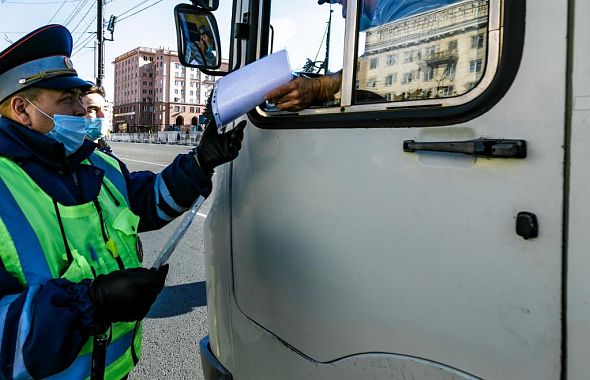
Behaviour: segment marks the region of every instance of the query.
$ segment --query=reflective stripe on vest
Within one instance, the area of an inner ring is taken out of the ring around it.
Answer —
[[[98,154],[93,154],[90,159],[106,172],[96,204],[92,202],[75,206],[57,205],[67,241],[63,241],[57,215],[53,201],[17,164],[5,157],[0,157],[0,198],[2,202],[0,209],[0,237],[6,240],[0,243],[0,256],[6,270],[24,286],[33,287],[49,279],[62,277],[77,282],[84,278],[92,278],[93,274],[108,273],[121,267],[130,268],[140,266],[136,248],[138,218],[128,208],[126,187],[120,192],[119,186],[126,183],[123,174],[112,164],[117,161],[109,157],[105,159]],[[105,371],[106,378],[121,378],[134,367],[133,356],[140,356],[141,334],[134,334],[136,323],[114,323],[112,327],[112,339],[107,348],[107,367]],[[59,379],[81,379],[89,376],[90,370],[89,366],[93,337],[86,342],[79,356],[69,368],[51,378]],[[26,369],[22,361],[22,348],[28,334],[26,329],[19,333],[15,356],[15,370],[26,377]],[[65,243],[69,247],[74,257],[73,262],[68,262],[65,253]],[[109,183],[114,186],[107,192],[105,183]],[[105,222],[101,223],[99,212],[103,215]]]
[[[120,379],[126,375],[129,371],[123,363],[118,363],[123,359],[132,360],[130,345],[135,344],[138,352],[142,351],[140,340],[132,341],[133,337],[133,331],[126,334],[116,341],[110,344],[107,352],[106,363],[107,369],[105,372],[105,379]],[[48,380],[61,380],[69,379],[76,380],[88,378],[90,373],[92,354],[89,353],[79,356],[73,364],[66,370],[58,374],[49,377]],[[141,337],[141,334],[136,335]],[[137,346],[139,341],[139,348]]]
[[[10,239],[6,240],[5,234],[0,233],[3,238],[0,254],[6,268],[12,275],[16,277],[21,285],[28,284],[33,285],[38,284],[52,277],[49,268],[39,241],[36,235],[1,176],[0,177],[0,198],[2,201],[2,207],[0,207],[0,217],[2,224],[0,228],[4,231],[8,232]],[[16,252],[27,253],[16,260]]]

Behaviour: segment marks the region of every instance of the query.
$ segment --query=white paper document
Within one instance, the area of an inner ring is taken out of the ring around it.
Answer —
[[[229,74],[218,81],[213,90],[211,106],[217,126],[219,129],[264,102],[264,95],[273,89],[289,82],[293,78],[287,52],[286,50],[281,50],[245,66]]]

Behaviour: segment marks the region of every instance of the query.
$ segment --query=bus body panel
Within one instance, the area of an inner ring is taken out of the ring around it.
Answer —
[[[410,368],[417,377],[435,368],[434,378],[448,378],[555,379],[560,377],[562,348],[562,294],[565,136],[567,121],[567,2],[544,1],[527,6],[525,43],[519,72],[503,99],[482,116],[460,124],[441,127],[394,128],[374,128],[361,122],[356,128],[271,130],[248,126],[239,158],[218,172],[217,195],[207,222],[208,300],[212,351],[237,379],[312,378],[330,379],[359,378],[353,369],[363,365],[374,378],[388,378],[379,368]],[[402,149],[403,141],[458,141],[481,138],[526,139],[529,153],[525,159],[487,159],[453,154],[405,153]],[[577,263],[586,264],[583,222],[590,208],[583,191],[590,182],[582,166],[572,168],[572,191],[570,241]],[[587,154],[581,142],[576,152],[576,141],[588,139],[588,109],[574,109],[572,120],[572,162],[584,163]],[[578,291],[569,296],[576,308],[571,321],[584,337],[590,336],[586,288],[569,284]],[[523,210],[536,214],[540,225],[539,238],[526,240],[515,233],[516,215]],[[580,356],[570,362],[570,373],[584,373],[586,360]],[[578,42],[575,49],[586,49],[576,62],[588,66],[588,43]],[[581,283],[587,272],[582,264],[571,271]],[[571,337],[574,348],[587,347],[587,339]],[[589,87],[587,74],[578,90],[582,98]],[[579,9],[588,9],[588,1],[579,2]]]

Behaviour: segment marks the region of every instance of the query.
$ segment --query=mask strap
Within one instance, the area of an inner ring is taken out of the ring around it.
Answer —
[[[27,98],[22,97],[24,99],[35,108],[44,115],[53,121],[55,120],[45,112],[43,111],[31,101]]]

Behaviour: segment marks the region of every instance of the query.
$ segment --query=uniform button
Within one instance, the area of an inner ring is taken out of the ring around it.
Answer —
[[[102,173],[101,172],[100,170],[95,170],[95,175],[98,176]]]

